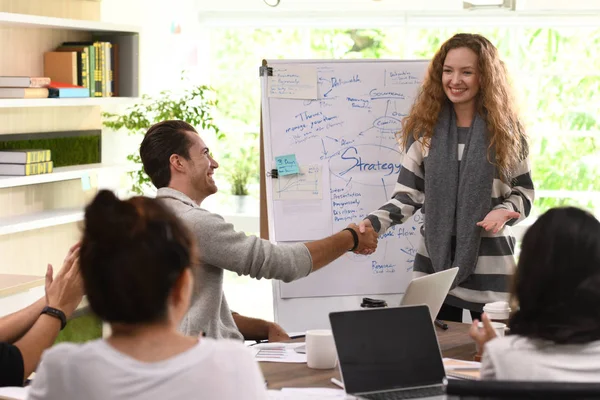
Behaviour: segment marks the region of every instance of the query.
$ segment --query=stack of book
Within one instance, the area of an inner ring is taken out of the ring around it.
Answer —
[[[14,150],[0,150],[0,175],[17,176],[25,176],[49,173],[53,172],[53,163],[51,160],[51,151],[47,149],[34,149],[32,150],[16,149]]]
[[[50,78],[46,77],[7,76],[0,76],[0,98],[49,98],[49,92],[48,87],[50,84]]]
[[[86,88],[89,92],[89,97],[108,97],[117,96],[118,78],[116,72],[118,68],[118,46],[106,41],[96,41],[94,42],[65,42],[53,51],[44,54],[44,74],[50,77],[53,83],[60,82],[69,85]]]

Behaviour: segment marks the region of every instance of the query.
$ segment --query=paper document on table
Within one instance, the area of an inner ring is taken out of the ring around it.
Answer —
[[[268,343],[260,344],[250,347],[254,354],[256,360],[260,362],[298,363],[306,363],[307,361],[306,354],[298,353],[294,350],[297,347],[304,345],[301,341],[300,343]]]
[[[311,100],[316,100],[318,96],[318,80],[316,67],[305,65],[298,65],[283,64],[273,67],[273,76],[268,77],[268,97]]]
[[[480,378],[481,362],[467,361],[449,358],[444,358],[443,361],[444,367],[446,371],[446,375],[451,378],[455,378],[471,380],[479,380]]]
[[[268,390],[268,398],[272,400],[310,400],[314,399],[325,400],[347,400],[356,399],[356,397],[346,394],[342,389],[318,388],[282,388],[280,391],[276,390]]]
[[[0,390],[0,399],[13,400],[23,400],[27,398],[28,390],[29,392],[29,387],[2,387]]]
[[[274,240],[278,242],[286,242],[318,240],[331,235],[333,230],[332,213],[332,204],[330,196],[330,189],[329,170],[325,165],[315,164],[310,166],[300,166],[306,173],[305,177],[298,178],[299,175],[292,175],[272,179],[273,198],[278,201],[273,201],[273,211],[275,223]],[[294,179],[299,180],[294,183]]]
[[[322,166],[318,164],[299,166],[299,173],[293,174],[288,174],[284,176],[280,175],[278,178],[273,180],[273,200],[318,200],[323,198],[323,191],[324,183],[323,181]]]

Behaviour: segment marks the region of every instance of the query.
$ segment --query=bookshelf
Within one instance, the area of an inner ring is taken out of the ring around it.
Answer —
[[[0,189],[7,188],[53,182],[58,182],[67,180],[80,179],[86,175],[93,173],[112,172],[128,172],[137,170],[140,167],[133,164],[89,164],[83,165],[56,168],[52,173],[38,175],[22,176],[0,176]]]
[[[0,108],[75,106],[89,106],[121,104],[124,97],[126,103],[139,96],[139,27],[115,24],[96,21],[80,20],[23,14],[0,12],[0,42],[3,54],[11,54],[15,57],[1,57],[0,62],[0,75],[11,76],[43,76],[43,53],[53,50],[65,41],[108,41],[118,46],[118,66],[115,72],[119,76],[118,85],[119,101],[112,98],[50,99],[0,99]],[[3,35],[4,31],[11,35]]]
[[[133,105],[138,98],[132,97],[96,97],[94,98],[66,98],[22,99],[0,99],[0,108],[21,108],[54,107],[74,107],[97,106],[131,105]]]
[[[53,51],[64,42],[83,42],[108,41],[118,45],[118,63],[115,67],[118,74],[118,97],[26,99],[0,99],[0,141],[14,135],[32,136],[40,133],[97,130],[103,130],[101,112],[108,107],[113,111],[123,106],[133,105],[139,96],[139,64],[140,28],[132,25],[107,23],[99,20],[101,15],[101,2],[85,0],[49,0],[0,1],[0,76],[43,76],[43,56],[45,52]],[[102,158],[102,163],[55,168],[53,173],[33,176],[0,176],[0,276],[44,275],[46,264],[61,265],[67,250],[80,238],[81,233],[78,222],[82,221],[84,207],[100,188],[117,190],[125,184],[124,175],[139,168],[125,160],[108,163]],[[100,153],[114,156],[114,142],[110,139]]]
[[[0,235],[7,235],[16,233],[25,232],[30,230],[41,229],[54,226],[82,221],[84,214],[82,208],[73,208],[71,209],[64,209],[50,210],[19,216],[13,216],[4,218],[0,218]]]
[[[114,24],[104,22],[50,17],[34,15],[13,13],[0,12],[0,25],[4,26],[33,28],[56,29],[62,29],[86,31],[98,33],[139,34],[140,29],[135,26]]]

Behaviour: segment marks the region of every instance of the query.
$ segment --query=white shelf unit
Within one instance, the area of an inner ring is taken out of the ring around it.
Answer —
[[[13,216],[4,218],[0,218],[0,235],[6,235],[55,226],[82,221],[84,214],[82,208],[76,209],[64,209],[50,210],[19,216]]]
[[[129,33],[140,33],[139,27],[128,25],[124,25],[93,21],[69,19],[23,14],[0,12],[0,25],[24,27],[54,29],[61,29],[87,31],[102,33],[112,33],[116,32]]]
[[[137,98],[133,97],[98,97],[96,98],[54,98],[32,99],[0,99],[0,108],[21,108],[54,107],[71,107],[94,106],[128,105],[133,105]]]
[[[119,78],[118,83],[118,92],[121,97],[93,98],[46,99],[0,99],[0,108],[44,107],[71,106],[92,106],[118,104],[130,102],[139,96],[139,38],[140,28],[135,26],[115,24],[96,21],[78,20],[13,13],[0,12],[0,28],[8,27],[70,31],[89,32],[89,41],[108,41],[119,46],[118,55],[119,62],[118,69]],[[55,46],[61,45],[59,41]],[[44,49],[48,51],[52,49]]]
[[[0,189],[21,186],[63,181],[67,180],[80,179],[90,173],[116,172],[120,171],[127,172],[138,170],[139,166],[132,164],[89,164],[83,165],[56,168],[52,173],[27,176],[4,176],[0,177]]]

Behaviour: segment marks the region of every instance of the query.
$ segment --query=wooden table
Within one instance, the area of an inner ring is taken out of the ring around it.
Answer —
[[[35,287],[44,285],[45,281],[45,277],[41,276],[20,275],[12,274],[0,274],[0,297],[4,297],[18,293],[23,292]]]
[[[332,384],[330,380],[333,377],[340,379],[339,371],[338,367],[326,370],[309,369],[305,363],[286,363],[260,362],[259,364],[270,389],[279,389],[285,387],[318,387],[339,388]],[[468,336],[469,324],[458,323],[454,322],[448,322],[449,329],[445,331],[440,328],[436,327],[436,330],[443,357],[472,360],[476,351],[475,344],[472,339]]]

